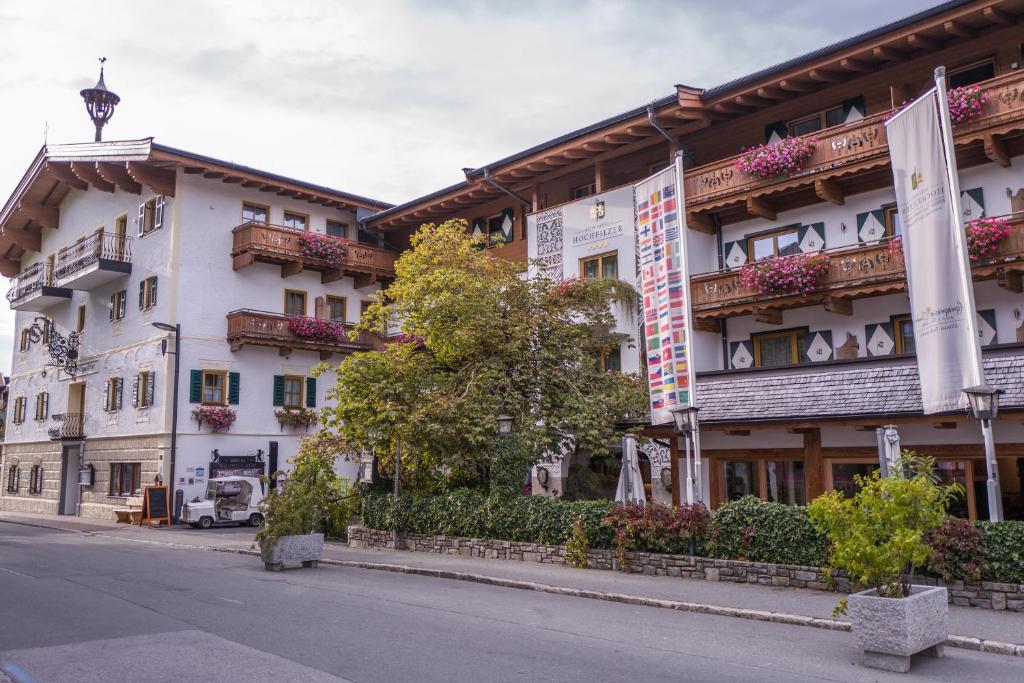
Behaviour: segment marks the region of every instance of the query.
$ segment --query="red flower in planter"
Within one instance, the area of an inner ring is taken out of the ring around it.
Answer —
[[[343,263],[346,253],[345,240],[312,232],[304,232],[298,236],[299,249],[304,257],[326,261],[334,265],[339,265]]]
[[[340,339],[346,331],[342,323],[317,318],[301,317],[288,318],[287,324],[289,329],[295,336],[305,339],[327,342],[334,342]]]
[[[236,419],[236,414],[234,410],[230,408],[222,406],[198,406],[192,410],[192,417],[198,422],[200,429],[205,421],[210,427],[213,432],[227,431]]]
[[[971,221],[966,227],[968,250],[971,262],[978,262],[990,259],[997,253],[999,244],[1012,233],[1012,228],[1006,218],[994,217],[996,218],[982,218]]]
[[[765,178],[771,178],[779,175],[798,171],[813,153],[817,141],[809,137],[790,137],[781,140],[745,150],[738,158],[735,163],[736,168],[750,175]]]
[[[829,255],[822,253],[807,253],[773,257],[745,264],[740,271],[740,280],[743,286],[765,295],[788,295],[809,294],[818,288],[822,277],[829,271]]]
[[[951,123],[957,125],[969,122],[979,116],[985,103],[991,98],[989,92],[974,85],[970,85],[947,90],[947,99],[949,107]],[[885,119],[886,123],[897,114],[908,106],[912,101],[908,100],[893,108]]]

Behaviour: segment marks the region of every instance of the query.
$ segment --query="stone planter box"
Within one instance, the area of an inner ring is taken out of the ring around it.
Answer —
[[[910,596],[905,598],[880,598],[874,589],[853,594],[848,597],[848,612],[859,647],[864,651],[865,666],[903,673],[909,671],[912,654],[923,653],[937,657],[942,655],[942,644],[948,637],[948,597],[946,588],[914,585]]]
[[[324,536],[321,532],[312,534],[284,536],[280,537],[272,545],[263,548],[261,554],[266,570],[271,571],[279,571],[285,568],[286,564],[294,564],[299,563],[303,567],[316,567],[319,561],[323,557],[324,543]]]

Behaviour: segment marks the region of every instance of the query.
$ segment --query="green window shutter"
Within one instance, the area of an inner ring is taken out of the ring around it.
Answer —
[[[237,372],[230,372],[228,378],[228,403],[231,405],[239,405],[240,380],[240,374]]]
[[[198,403],[202,401],[202,370],[191,370],[190,379],[190,403]]]
[[[315,408],[317,404],[316,397],[316,378],[310,377],[306,377],[306,407],[311,408]]]
[[[273,379],[273,406],[284,406],[284,377],[276,374]]]

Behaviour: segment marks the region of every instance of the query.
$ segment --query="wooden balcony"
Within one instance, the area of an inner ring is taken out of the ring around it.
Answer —
[[[377,281],[394,278],[394,261],[398,253],[390,249],[363,244],[340,238],[334,238],[344,243],[345,253],[343,261],[338,264],[304,255],[300,243],[301,231],[266,223],[248,222],[233,229],[232,263],[235,271],[257,262],[274,264],[281,266],[281,276],[285,278],[306,270],[320,271],[322,283],[329,283],[347,276],[353,277],[357,288],[367,286]]]
[[[886,112],[873,115],[853,123],[824,130],[813,135],[818,141],[811,157],[797,174],[765,179],[749,175],[734,168],[738,155],[691,169],[684,176],[686,201],[690,227],[711,231],[711,214],[717,214],[721,223],[731,223],[757,216],[776,221],[777,213],[825,201],[843,205],[846,195],[892,186],[887,139],[884,124]],[[980,116],[973,121],[953,128],[961,168],[992,161],[1008,167],[1011,156],[1024,152],[1024,72],[1013,72],[978,84],[991,95]]]
[[[302,337],[293,332],[289,323],[304,318],[269,312],[244,309],[233,311],[227,315],[228,328],[227,339],[231,346],[231,351],[237,351],[247,345],[276,347],[282,356],[287,356],[294,350],[308,350],[320,352],[322,359],[326,359],[335,353],[345,354],[382,348],[383,340],[377,335],[361,331],[356,340],[352,341],[348,336],[352,326],[344,323],[342,332],[337,339],[329,340]]]
[[[850,315],[854,299],[905,291],[906,285],[903,259],[891,256],[888,241],[883,241],[872,245],[845,247],[825,251],[830,255],[829,270],[814,293],[801,296],[766,296],[741,286],[738,268],[691,277],[692,306],[695,328],[705,330],[717,330],[719,318],[752,314],[762,322],[781,324],[781,310],[822,304],[830,312]],[[1024,213],[1007,216],[1013,228],[1012,234],[1002,241],[994,258],[972,265],[975,281],[995,279],[1000,286],[1017,293],[1023,292],[1022,281],[1024,274]]]

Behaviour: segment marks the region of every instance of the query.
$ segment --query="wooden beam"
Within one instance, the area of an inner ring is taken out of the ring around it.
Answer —
[[[221,180],[227,184],[241,184],[246,180],[242,177],[238,176],[227,176]]]
[[[721,320],[717,318],[709,317],[702,318],[694,318],[693,323],[693,329],[699,331],[712,332],[710,333],[720,334],[722,329]]]
[[[160,195],[175,197],[176,174],[173,169],[165,169],[137,162],[127,162],[127,173],[138,182],[147,186]]]
[[[353,287],[357,289],[361,289],[374,284],[377,280],[376,276],[369,274],[359,274],[353,277]]]
[[[846,203],[846,196],[843,192],[843,189],[834,181],[820,178],[814,181],[814,194],[818,195],[818,199],[827,202],[831,202],[837,206],[841,206]]]
[[[751,432],[750,429],[736,428],[727,428],[723,431],[726,435],[735,436],[749,436]]]
[[[287,278],[298,274],[303,271],[303,265],[301,261],[291,261],[281,265],[281,278]]]
[[[688,228],[709,234],[715,234],[715,229],[714,222],[711,216],[697,212],[691,212],[687,214],[686,222]]]
[[[604,162],[601,160],[595,161],[594,170],[595,193],[600,193],[604,191],[605,185]]]
[[[570,149],[562,153],[563,156],[569,159],[579,160],[591,158],[592,154],[586,151],[577,149]]]
[[[907,36],[908,43],[912,46],[918,49],[932,51],[939,50],[942,46],[942,42],[919,34],[911,34]]]
[[[41,233],[20,229],[9,229],[3,234],[15,244],[27,251],[36,252],[41,252]]]
[[[793,93],[777,88],[771,87],[762,87],[757,89],[757,95],[764,100],[783,100],[788,99],[794,96]]]
[[[854,430],[860,432],[874,432],[877,428],[882,426],[877,424],[858,424],[854,426]]]
[[[851,299],[846,299],[830,296],[826,296],[824,302],[824,309],[829,312],[841,315],[851,316],[853,312]]]
[[[983,16],[991,22],[995,24],[1004,25],[1008,25],[1014,23],[1014,17],[1006,12],[996,7],[988,7],[983,9]]]
[[[733,102],[720,102],[713,105],[713,109],[714,111],[726,114],[743,114],[749,112],[748,108],[738,105]]]
[[[611,150],[612,146],[602,142],[593,141],[591,142],[584,143],[583,148],[588,151],[593,152],[601,152]]]
[[[900,50],[887,46],[878,46],[873,49],[872,54],[879,60],[891,62],[898,62],[907,59],[906,53]]]
[[[203,173],[203,177],[207,179],[219,179],[223,178],[227,175],[225,172],[215,171],[207,171]]]
[[[809,502],[824,492],[825,472],[825,465],[822,452],[822,442],[820,429],[812,429],[803,432],[803,453],[806,493],[806,500]]]
[[[1018,293],[1024,292],[1024,273],[1014,270],[1008,270],[1004,268],[999,268],[996,273],[996,281],[999,286],[1011,292]]]
[[[819,82],[830,83],[837,82],[843,80],[842,76],[831,71],[820,69],[813,69],[808,72],[808,77],[812,80]]]
[[[265,186],[265,183],[253,180],[244,181],[241,186],[244,188],[248,188],[257,189]]]
[[[960,22],[951,20],[944,22],[943,27],[946,32],[953,36],[965,38],[974,38],[977,34],[978,31]]]
[[[69,165],[61,163],[53,163],[47,162],[45,165],[45,171],[49,173],[52,177],[65,184],[77,190],[88,191],[88,183],[84,181],[72,172]]]
[[[632,143],[634,140],[632,136],[619,134],[611,134],[603,136],[603,141],[613,145],[624,145]]]
[[[784,79],[779,82],[779,87],[783,90],[796,93],[808,93],[818,91],[818,86],[815,84],[808,83],[801,81],[789,79]]]
[[[752,215],[760,217],[770,221],[777,221],[777,211],[770,201],[763,198],[755,197],[748,197],[746,201],[747,212]]]
[[[742,107],[751,108],[759,108],[763,107],[768,103],[760,98],[747,95],[738,95],[733,100],[734,103]]]
[[[933,424],[934,429],[941,429],[945,430],[956,429],[958,423],[954,422],[938,422]]]
[[[984,149],[986,157],[1004,167],[1009,167],[1011,163],[1010,157],[1004,141],[999,137],[995,135],[986,135],[984,138]]]
[[[840,60],[840,68],[846,71],[860,73],[865,73],[874,71],[878,68],[874,64],[851,58],[845,58]]]
[[[14,259],[4,258],[0,257],[0,275],[7,277],[16,277],[20,272],[20,262]]]
[[[754,321],[761,323],[775,325],[783,325],[783,320],[782,311],[779,309],[773,309],[754,306],[752,312]]]
[[[141,185],[132,178],[127,172],[126,168],[122,165],[111,163],[101,162],[97,162],[96,165],[97,172],[106,180],[114,184],[123,191],[133,194],[141,194],[142,189]]]
[[[101,177],[97,171],[94,164],[81,162],[72,162],[70,165],[72,172],[82,180],[101,191],[113,193],[115,189],[114,184]]]
[[[18,201],[16,209],[21,215],[35,222],[45,228],[55,229],[59,227],[59,208],[47,206],[30,202],[26,200]],[[33,251],[38,251],[38,249],[33,249]]]
[[[183,173],[192,175],[204,173],[206,171],[205,167],[193,166],[187,166],[183,168]]]

